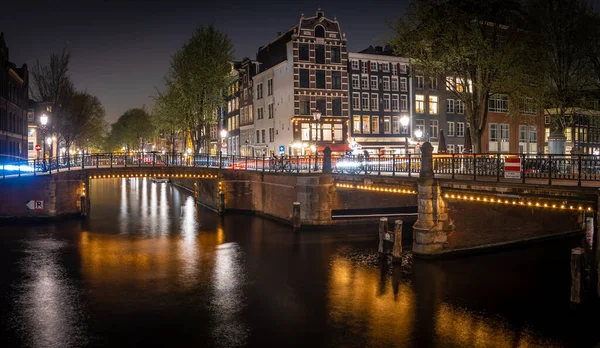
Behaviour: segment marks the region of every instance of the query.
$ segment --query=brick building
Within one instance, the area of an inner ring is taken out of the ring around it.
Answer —
[[[258,49],[257,61],[260,65],[260,71],[253,78],[254,95],[253,99],[255,134],[255,154],[272,153],[311,154],[316,147],[321,151],[327,145],[335,152],[341,152],[348,149],[348,88],[346,39],[336,19],[327,19],[319,9],[315,16],[306,18],[302,15],[298,23],[286,32],[280,34],[267,45]],[[313,116],[317,111],[322,114],[318,124],[314,121]]]
[[[15,64],[9,61],[9,52],[4,39],[4,34],[0,32],[0,162],[6,162],[18,160],[26,160],[28,156],[28,122],[27,118],[29,106],[29,85],[27,65],[24,64],[21,68],[17,68]]]

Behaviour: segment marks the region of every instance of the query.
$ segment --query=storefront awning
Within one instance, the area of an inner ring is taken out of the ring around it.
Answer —
[[[319,145],[317,149],[318,149],[319,152],[323,152],[326,147],[329,147],[333,153],[342,153],[347,151],[351,151],[350,147],[346,144],[333,144],[329,145]]]

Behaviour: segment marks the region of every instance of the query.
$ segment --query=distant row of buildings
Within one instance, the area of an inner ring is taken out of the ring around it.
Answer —
[[[325,17],[319,9],[314,17],[301,16],[298,23],[285,32],[279,34],[267,45],[259,47],[255,61],[247,58],[232,65],[232,74],[237,77],[225,106],[219,113],[219,123],[211,133],[215,135],[211,151],[244,156],[279,154],[311,154],[328,146],[336,153],[359,148],[374,153],[394,153],[417,152],[420,144],[429,140],[437,151],[440,133],[444,134],[448,152],[459,153],[469,149],[464,148],[468,125],[465,116],[465,107],[446,90],[445,76],[429,77],[412,70],[409,59],[397,56],[387,48],[371,47],[356,53],[347,51],[347,39],[337,20]],[[524,99],[520,104],[520,117],[509,116],[509,101],[507,95],[496,94],[491,97],[488,107],[489,114],[482,142],[482,152],[501,153],[546,153],[550,122],[532,102]],[[567,130],[568,148],[575,146],[584,149],[584,153],[596,153],[600,148],[600,144],[593,142],[596,137],[580,137],[574,134],[597,134],[593,124],[575,125]]]

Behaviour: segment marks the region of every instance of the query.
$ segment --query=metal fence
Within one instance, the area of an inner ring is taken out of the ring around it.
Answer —
[[[1,163],[2,177],[10,176],[33,175],[88,168],[141,167],[198,167],[271,172],[304,173],[322,172],[324,158],[322,154],[309,156],[254,157],[246,156],[227,156],[200,154],[194,155],[153,153],[133,154],[100,153],[57,157],[42,160],[16,161]],[[434,154],[432,160],[432,168],[437,177],[461,180],[490,181],[509,181],[552,185],[555,180],[576,182],[579,186],[583,182],[600,181],[600,156],[590,155],[534,155],[512,154]],[[422,156],[409,154],[403,155],[331,156],[331,168],[334,173],[354,175],[377,175],[418,177],[422,163]],[[506,158],[517,158],[521,161],[517,179],[505,179]]]

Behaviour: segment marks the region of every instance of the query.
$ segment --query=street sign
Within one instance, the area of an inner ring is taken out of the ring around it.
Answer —
[[[506,157],[504,160],[504,177],[510,179],[520,179],[521,177],[521,158],[519,157]]]
[[[282,144],[280,147],[279,145],[279,152],[281,153],[285,152],[285,148]]]
[[[30,200],[26,202],[26,207],[30,210],[44,210],[44,201],[42,200]]]
[[[35,146],[35,150],[39,152],[41,150],[41,146],[38,144],[36,145]]]

